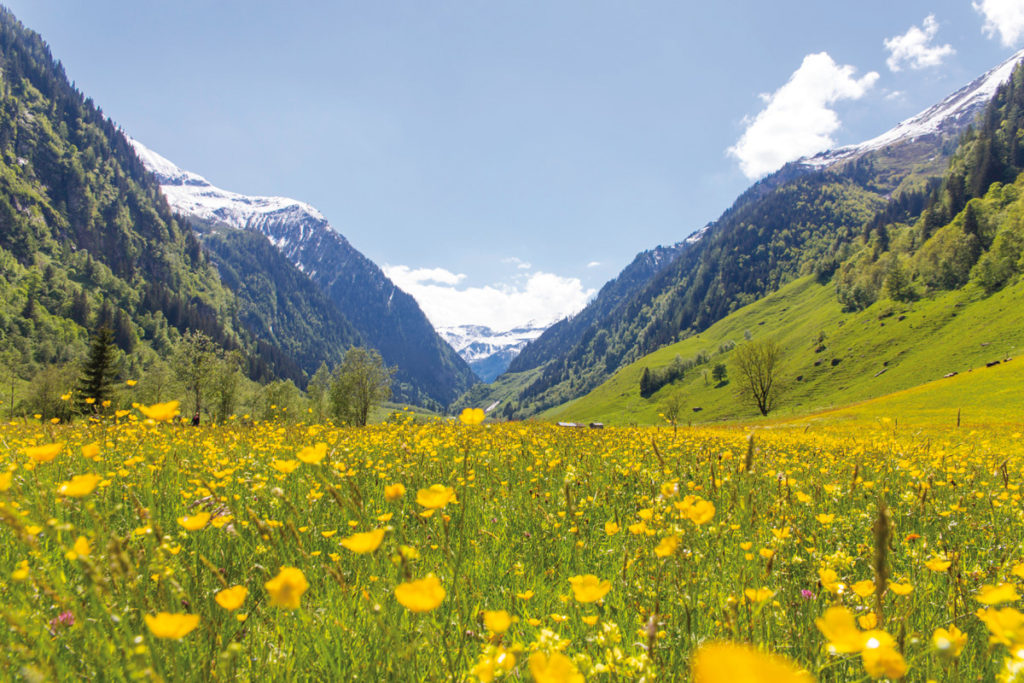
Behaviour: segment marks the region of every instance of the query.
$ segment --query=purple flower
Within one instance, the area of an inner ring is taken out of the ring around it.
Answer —
[[[806,589],[802,589],[801,594],[803,598],[808,600],[813,599],[817,596],[810,590]]]
[[[56,635],[58,627],[70,627],[74,625],[75,621],[73,613],[69,611],[65,611],[56,617],[50,620],[49,627],[51,634]]]

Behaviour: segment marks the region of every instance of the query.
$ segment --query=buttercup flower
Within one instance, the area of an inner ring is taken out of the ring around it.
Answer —
[[[198,626],[200,619],[199,615],[161,612],[156,615],[145,615],[144,619],[148,629],[157,638],[172,640],[179,640],[190,633]]]
[[[60,442],[24,448],[24,452],[33,461],[39,463],[44,463],[52,461],[60,452],[65,446],[65,442]]]
[[[576,600],[581,603],[591,603],[601,600],[611,590],[611,582],[608,580],[601,580],[593,574],[587,574],[568,578]]]
[[[165,422],[173,419],[180,414],[179,408],[180,402],[176,400],[164,403],[157,403],[150,406],[138,406],[139,411],[148,418],[158,422]]]
[[[243,603],[248,593],[247,587],[241,585],[237,585],[219,591],[214,597],[217,604],[226,610],[233,611],[239,608]]]
[[[398,585],[394,590],[395,596],[399,603],[412,612],[420,613],[431,611],[439,606],[447,594],[445,590],[435,575],[431,574],[422,579],[406,582]]]
[[[429,509],[441,509],[446,507],[449,503],[458,502],[455,495],[454,488],[436,484],[427,489],[420,489],[417,493],[416,502],[423,507]]]
[[[377,529],[367,532],[357,533],[341,540],[341,545],[349,550],[358,554],[365,554],[375,551],[380,545],[385,535],[385,529]]]
[[[277,576],[265,583],[265,587],[270,597],[270,603],[275,606],[287,609],[296,609],[300,607],[301,597],[308,588],[308,583],[302,571],[294,567],[282,567]]]

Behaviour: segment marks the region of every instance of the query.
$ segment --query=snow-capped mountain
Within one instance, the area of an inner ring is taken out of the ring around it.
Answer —
[[[480,325],[463,325],[452,327],[443,327],[438,330],[441,335],[470,366],[482,381],[490,382],[505,371],[511,361],[527,343],[539,337],[548,326],[527,326],[505,331],[495,331],[488,327]]]
[[[156,175],[164,195],[172,209],[204,227],[224,226],[232,228],[254,230],[263,234],[301,270],[311,277],[316,276],[315,262],[305,258],[307,249],[302,248],[312,240],[317,241],[327,239],[347,244],[347,240],[330,226],[323,214],[309,204],[291,198],[251,196],[239,194],[218,188],[198,174],[181,169],[164,157],[146,147],[137,140],[129,138],[138,156],[148,170]]]
[[[398,368],[395,378],[396,398],[422,404],[424,398],[446,406],[476,381],[471,369],[436,332],[413,298],[394,284],[380,268],[357,250],[313,206],[291,198],[248,196],[218,188],[198,174],[182,169],[136,140],[130,141],[141,161],[158,179],[163,193],[172,209],[187,218],[200,230],[242,230],[256,232],[266,237],[282,255],[322,290],[367,343],[380,352],[385,362]]]
[[[1023,49],[1000,64],[930,108],[902,122],[879,136],[857,144],[841,147],[801,159],[797,163],[804,166],[823,168],[844,161],[856,158],[868,152],[879,150],[899,142],[910,141],[930,136],[958,135],[990,101],[998,88],[1010,78],[1014,68],[1024,57]]]

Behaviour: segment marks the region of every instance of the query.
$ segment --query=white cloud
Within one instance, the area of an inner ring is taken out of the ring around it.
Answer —
[[[474,324],[487,326],[496,331],[506,331],[529,323],[548,325],[583,308],[595,293],[594,289],[585,289],[579,279],[542,272],[533,272],[519,285],[496,284],[479,287],[456,287],[465,275],[455,275],[442,268],[414,269],[399,265],[382,267],[386,274],[398,286],[413,296],[435,327],[451,327]],[[424,273],[432,274],[425,278]]]
[[[984,16],[985,22],[981,30],[992,39],[998,34],[1003,45],[1010,47],[1016,45],[1024,34],[1024,3],[1019,0],[980,0],[972,3],[975,10]]]
[[[421,284],[431,282],[451,286],[457,284],[466,278],[466,274],[456,274],[442,268],[429,268],[411,269],[406,266],[399,265],[386,270],[386,274],[395,281],[401,280],[406,283]]]
[[[532,267],[530,263],[515,257],[507,257],[502,259],[502,263],[506,263],[515,265],[519,269],[528,270]]]
[[[586,267],[589,268],[595,268],[600,266],[602,262],[596,261],[592,261],[588,263]]]
[[[937,34],[939,27],[934,15],[928,15],[923,22],[922,27],[911,26],[905,34],[884,40],[884,45],[890,54],[887,60],[888,67],[895,72],[900,71],[904,65],[916,70],[940,65],[945,57],[956,53],[954,49],[950,44],[934,46],[930,44]]]
[[[858,79],[853,77],[856,68],[848,65],[838,66],[826,52],[806,55],[801,65],[781,88],[769,95],[761,95],[767,106],[755,117],[746,120],[747,128],[737,143],[728,149],[728,153],[737,158],[744,174],[751,178],[756,178],[776,170],[787,162],[831,148],[835,144],[830,135],[840,127],[840,121],[830,105],[841,99],[859,99],[873,86],[879,76],[876,72],[871,72]]]

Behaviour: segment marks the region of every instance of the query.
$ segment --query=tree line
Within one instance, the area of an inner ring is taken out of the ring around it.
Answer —
[[[200,421],[225,422],[236,418],[285,420],[312,419],[362,426],[368,423],[372,409],[390,398],[394,367],[387,367],[376,350],[362,347],[350,347],[333,369],[322,363],[304,393],[289,379],[259,383],[247,378],[245,358],[240,350],[224,348],[202,330],[189,330],[178,339],[168,356],[155,358],[140,369],[117,343],[115,330],[103,324],[93,333],[85,356],[63,366],[45,366],[27,381],[21,380],[20,355],[9,350],[0,354],[0,370],[3,381],[0,402],[9,417],[28,416],[59,422],[111,414],[138,405],[180,400],[184,416]]]

